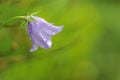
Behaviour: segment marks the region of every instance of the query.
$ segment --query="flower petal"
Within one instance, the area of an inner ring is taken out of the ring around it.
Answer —
[[[60,27],[54,26],[54,25],[49,23],[43,19],[35,16],[31,16],[36,20],[36,24],[39,29],[45,31],[51,35],[54,35],[60,32],[63,28],[63,26],[58,26]]]
[[[40,47],[45,48],[47,49],[51,47],[50,40],[47,40],[46,37],[42,37],[44,36],[40,33],[35,32],[33,33],[34,37],[33,40],[34,38],[34,40]],[[50,37],[49,36],[49,38],[50,38]]]
[[[36,21],[32,21],[28,22],[28,33],[32,42],[32,49],[31,47],[30,52],[33,52],[37,50],[39,46],[46,49],[50,48],[52,45],[51,36],[56,34],[60,32],[63,28],[63,26],[61,26],[57,27],[52,24],[49,23],[43,19],[35,16],[32,16],[32,18]]]
[[[38,46],[35,40],[33,35],[31,34],[33,34],[33,30],[32,29],[33,23],[30,23],[29,21],[28,26],[28,33],[32,42],[32,49],[31,47],[30,52],[33,52],[37,50],[38,48]]]

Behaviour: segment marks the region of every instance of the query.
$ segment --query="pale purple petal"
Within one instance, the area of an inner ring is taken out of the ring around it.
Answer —
[[[31,47],[30,52],[33,52],[37,50],[38,48],[37,42],[35,41],[33,33],[32,26],[34,26],[34,25],[31,21],[31,24],[29,21],[28,26],[28,33],[32,42],[32,49]]]
[[[40,27],[40,30],[46,31],[48,33],[52,35],[54,35],[60,32],[63,28],[63,26],[57,26],[59,27],[52,25],[54,24],[51,24],[46,21],[42,18],[36,17],[37,16],[32,16],[36,21],[36,25],[37,25],[39,29]]]
[[[63,26],[57,27],[47,22],[43,19],[39,17],[33,16],[31,17],[36,21],[32,21],[28,22],[28,33],[32,42],[32,49],[31,47],[30,52],[33,52],[37,50],[39,46],[40,47],[47,49],[51,47],[52,46],[52,42],[51,39],[52,35],[54,35],[60,32],[63,28]]]

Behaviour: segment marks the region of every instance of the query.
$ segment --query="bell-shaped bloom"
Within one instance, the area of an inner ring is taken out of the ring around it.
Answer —
[[[37,50],[39,46],[40,47],[47,49],[51,47],[52,45],[52,40],[51,42],[52,37],[51,39],[52,35],[54,35],[60,32],[63,28],[63,26],[58,26],[58,27],[53,25],[53,24],[48,23],[47,21],[42,18],[35,16],[31,16],[31,19],[32,17],[34,21],[29,21],[28,24],[28,33],[32,42],[32,49],[31,47],[30,52],[33,52]]]

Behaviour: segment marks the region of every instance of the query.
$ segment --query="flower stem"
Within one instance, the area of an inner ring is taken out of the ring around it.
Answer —
[[[5,23],[4,22],[2,26],[0,26],[0,29],[4,28],[7,23],[15,19],[22,18],[26,20],[25,16],[18,16],[8,19]]]
[[[21,18],[26,20],[29,21],[33,21],[31,20],[35,21],[34,20],[31,16],[32,16],[39,13],[41,11],[39,10],[33,13],[29,14],[29,12],[27,12],[27,16],[16,16],[11,18],[6,21],[4,21],[6,22],[1,24],[4,24],[0,26],[0,29],[4,28],[5,26],[6,28],[6,24],[15,19]]]

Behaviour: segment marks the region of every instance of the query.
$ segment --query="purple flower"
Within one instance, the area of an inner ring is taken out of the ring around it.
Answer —
[[[39,46],[40,47],[47,49],[51,47],[52,46],[52,42],[51,39],[52,35],[54,35],[60,32],[63,28],[63,26],[61,26],[57,27],[52,24],[49,23],[42,18],[36,16],[32,16],[30,17],[34,19],[34,21],[29,21],[28,24],[28,33],[32,42],[32,49],[31,47],[30,52],[33,52],[37,50]]]

